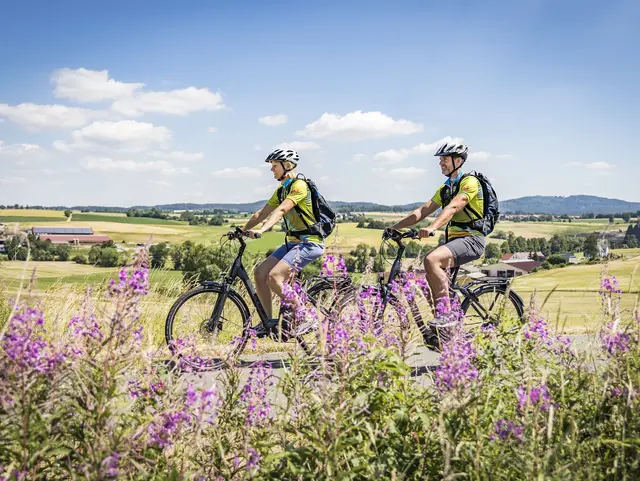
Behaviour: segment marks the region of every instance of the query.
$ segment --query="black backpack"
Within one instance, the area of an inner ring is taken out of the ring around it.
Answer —
[[[315,183],[310,179],[305,178],[302,174],[298,174],[294,181],[300,179],[306,182],[311,194],[311,200],[314,217],[316,221],[314,224],[309,224],[298,205],[294,207],[299,216],[307,228],[305,230],[288,232],[288,234],[297,237],[304,235],[316,235],[325,238],[331,234],[335,227],[335,223],[336,215],[319,191]],[[285,198],[282,185],[278,191],[278,197],[281,203]]]
[[[495,228],[495,224],[499,221],[499,202],[495,191],[488,178],[481,173],[473,171],[468,174],[464,174],[449,196],[445,197],[445,193],[441,191],[441,197],[443,200],[443,207],[449,203],[459,192],[461,183],[464,178],[471,175],[477,178],[483,191],[483,207],[484,217],[477,212],[467,204],[464,209],[467,214],[471,217],[475,217],[475,220],[468,222],[455,222],[451,221],[450,225],[463,228],[469,227],[474,230],[481,232],[485,236],[491,234]]]

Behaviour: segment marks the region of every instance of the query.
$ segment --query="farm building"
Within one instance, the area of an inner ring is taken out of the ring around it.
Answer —
[[[31,232],[41,240],[48,240],[55,244],[90,245],[100,244],[111,240],[108,235],[94,234],[93,228],[87,227],[32,227]]]
[[[536,260],[545,261],[545,255],[541,252],[517,252],[515,253],[508,253],[503,255],[502,260],[504,262],[513,261],[532,260]]]
[[[506,263],[499,263],[486,266],[482,266],[481,271],[488,277],[504,277],[509,278],[524,275],[529,273],[542,264],[536,261],[518,261],[520,262]]]

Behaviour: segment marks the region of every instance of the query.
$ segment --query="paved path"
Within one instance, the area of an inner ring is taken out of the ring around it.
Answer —
[[[421,385],[426,386],[432,384],[432,374],[439,363],[440,354],[421,346],[415,349],[415,353],[407,359],[407,363],[412,369],[412,378]],[[243,383],[248,377],[251,365],[257,361],[261,361],[271,366],[273,370],[273,375],[279,380],[290,366],[290,357],[288,353],[282,352],[274,352],[265,354],[248,356],[242,356],[239,362],[240,374]],[[223,373],[223,371],[212,371],[193,375],[193,381],[205,388],[210,388]],[[572,336],[574,346],[579,349],[594,349],[593,343],[594,338],[583,335]]]

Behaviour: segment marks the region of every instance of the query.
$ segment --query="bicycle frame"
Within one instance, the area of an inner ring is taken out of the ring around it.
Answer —
[[[228,273],[224,278],[222,284],[223,292],[217,299],[211,317],[211,323],[216,322],[220,317],[225,302],[229,292],[237,277],[239,278],[245,286],[250,298],[253,303],[262,322],[266,328],[269,320],[263,305],[259,298],[246,270],[242,262],[242,257],[246,248],[246,244],[240,233],[234,237],[240,244],[240,248]],[[204,281],[202,285],[213,284],[218,282]]]

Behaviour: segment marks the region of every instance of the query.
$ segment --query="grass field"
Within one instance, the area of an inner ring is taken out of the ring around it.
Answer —
[[[592,323],[583,312],[597,312],[597,297],[592,294],[598,290],[601,265],[588,266],[575,266],[538,273],[514,280],[514,287],[527,301],[536,290],[541,301],[553,290],[544,308],[556,314],[560,309],[561,318],[569,330]],[[81,227],[92,227],[96,233],[109,235],[116,243],[168,242],[176,244],[188,240],[209,245],[220,242],[224,233],[234,224],[240,225],[246,221],[246,217],[231,216],[225,226],[191,226],[182,221],[130,217],[115,213],[81,213],[75,212],[71,225]],[[80,265],[70,262],[31,262],[26,274],[27,280],[35,266],[36,272],[36,288],[43,292],[61,285],[80,285],[90,283],[100,283],[115,276],[117,269],[102,268]],[[621,223],[610,226],[607,219],[587,219],[569,223],[557,222],[518,223],[505,221],[498,224],[496,229],[526,237],[549,237],[555,234],[574,234],[607,229],[626,230],[627,224]],[[635,305],[639,288],[640,265],[640,249],[621,249],[614,252],[624,256],[624,260],[612,262],[609,266],[610,272],[618,277],[624,290],[623,307],[631,310]],[[357,228],[355,223],[341,223],[326,241],[328,252],[347,253],[361,243],[380,248],[382,230]],[[21,230],[35,225],[50,226],[70,226],[62,211],[34,210],[10,210],[0,210],[0,222],[7,223],[18,222]],[[17,289],[23,276],[24,262],[4,262],[0,267],[0,281],[12,292]],[[284,234],[277,228],[260,239],[247,242],[249,252],[264,252],[283,243]],[[160,284],[180,279],[180,273],[172,271],[155,271],[151,280]],[[401,219],[405,214],[385,213],[366,213],[371,217],[388,221]],[[437,237],[423,242],[433,246],[437,245]],[[503,240],[489,238],[496,243]]]
[[[597,325],[598,319],[593,315],[599,311],[599,299],[596,293],[599,291],[601,274],[605,265],[601,264],[573,266],[546,271],[542,271],[515,279],[512,286],[527,302],[536,290],[537,300],[541,303],[546,300],[544,310],[551,313],[554,319],[559,320],[570,331],[578,328],[591,327]],[[640,255],[626,259],[610,262],[606,267],[609,274],[616,276],[623,291],[621,298],[621,308],[629,312],[634,310],[638,305],[638,298],[640,290]]]

